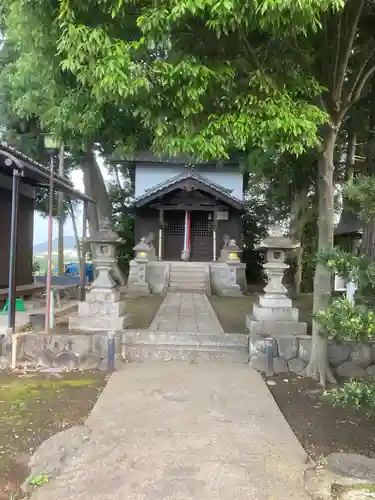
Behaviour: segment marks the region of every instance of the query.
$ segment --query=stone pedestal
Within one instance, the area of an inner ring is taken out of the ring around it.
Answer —
[[[307,324],[299,321],[299,312],[297,308],[292,307],[292,301],[287,295],[287,290],[282,283],[285,270],[289,267],[284,261],[285,257],[285,250],[297,247],[299,245],[284,237],[278,228],[274,228],[269,237],[262,242],[261,246],[267,250],[267,261],[263,266],[268,279],[268,283],[264,289],[265,295],[259,298],[258,304],[254,304],[252,314],[248,314],[246,320],[246,326],[250,333],[256,335],[274,336],[281,335],[305,335],[307,330]]]
[[[77,314],[69,318],[69,329],[73,330],[88,331],[100,331],[121,330],[127,326],[126,303],[121,301],[121,294],[119,290],[95,289],[87,292],[86,301],[78,303],[78,310]]]
[[[98,274],[86,296],[86,300],[78,304],[78,310],[77,314],[69,318],[69,329],[74,330],[90,332],[95,331],[113,331],[122,330],[126,325],[125,302],[121,300],[121,292],[117,289],[115,281],[111,273],[113,266],[116,261],[116,253],[115,248],[118,240],[117,236],[110,228],[108,221],[103,221],[99,231],[91,241],[98,244],[97,251],[94,261]]]

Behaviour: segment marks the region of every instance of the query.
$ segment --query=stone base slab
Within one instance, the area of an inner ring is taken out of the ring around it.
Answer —
[[[230,285],[225,287],[224,287],[222,292],[222,296],[237,297],[242,296],[243,294],[241,289],[239,285]]]
[[[118,317],[114,316],[80,316],[76,315],[69,318],[69,330],[74,330],[90,332],[97,331],[118,331],[123,330],[127,326],[128,322],[128,315]]]
[[[266,307],[255,304],[253,306],[253,315],[256,320],[261,321],[285,321],[298,322],[299,312],[297,308],[290,307]]]
[[[126,302],[85,302],[87,301],[78,303],[78,316],[82,316],[84,317],[93,315],[98,316],[113,316],[117,317],[125,315],[126,311]]]
[[[264,308],[292,308],[292,300],[286,296],[274,294],[266,294],[266,295],[259,297],[259,305]]]
[[[296,336],[301,335],[306,335],[307,331],[307,324],[302,322],[295,321],[277,320],[279,321],[260,320],[256,319],[253,314],[246,315],[246,326],[251,335],[277,336],[286,335]]]
[[[85,301],[91,303],[95,302],[104,303],[109,303],[107,302],[114,303],[121,301],[121,294],[120,290],[114,289],[101,289],[103,290],[97,289],[92,289],[87,292]]]

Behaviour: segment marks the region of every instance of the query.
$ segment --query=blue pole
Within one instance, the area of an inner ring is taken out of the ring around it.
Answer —
[[[272,337],[268,337],[265,339],[266,369],[266,375],[269,376],[273,376],[274,374],[274,340]]]
[[[108,353],[107,357],[108,363],[108,371],[111,372],[115,370],[115,342],[116,332],[112,331],[108,331]]]
[[[10,249],[9,264],[8,314],[8,328],[11,328],[13,334],[15,331],[15,313],[16,291],[16,263],[17,241],[18,212],[19,198],[19,187],[21,171],[17,168],[13,168],[12,189],[11,221]]]

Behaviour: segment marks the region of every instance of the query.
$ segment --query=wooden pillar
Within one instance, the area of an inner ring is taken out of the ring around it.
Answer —
[[[158,246],[158,260],[162,260],[163,254],[163,238],[164,218],[164,208],[160,206],[159,211],[159,217]]]

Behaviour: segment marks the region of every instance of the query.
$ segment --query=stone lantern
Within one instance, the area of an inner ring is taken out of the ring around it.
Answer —
[[[226,248],[227,250],[227,262],[238,263],[240,262],[240,255],[242,251],[238,246],[236,243],[235,239],[230,239],[228,245]]]
[[[116,246],[121,240],[112,229],[108,219],[104,219],[100,225],[100,229],[87,241],[96,245],[96,250],[93,260],[97,272],[97,276],[86,295],[86,301],[78,303],[78,314],[69,318],[69,328],[76,330],[94,331],[117,330],[121,330],[125,325],[125,303],[120,301],[120,292],[117,288],[117,284],[112,274],[116,264]]]
[[[260,247],[266,251],[266,262],[263,266],[268,282],[264,289],[265,294],[259,298],[259,303],[254,305],[252,314],[247,315],[246,323],[250,333],[269,335],[287,334],[292,335],[306,334],[307,325],[298,321],[299,313],[297,308],[292,307],[292,301],[287,295],[287,290],[282,282],[285,270],[290,267],[285,262],[286,251],[296,248],[301,245],[284,236],[282,230],[278,225],[271,229],[269,236],[261,243]]]
[[[242,251],[239,247],[234,239],[230,239],[228,243],[226,250],[227,251],[226,258],[227,258],[226,263],[228,267],[228,286],[226,291],[226,295],[232,295],[234,296],[239,295],[243,295],[240,287],[237,283],[237,270],[241,263],[240,259],[240,255]]]
[[[138,244],[133,248],[135,255],[134,260],[135,266],[135,278],[131,285],[132,291],[141,294],[150,294],[150,289],[148,282],[147,284],[146,275],[147,264],[149,261],[150,245],[146,242],[146,238],[142,237]]]
[[[146,242],[146,240],[143,236],[140,241],[133,249],[135,253],[135,260],[139,263],[147,263],[148,261],[148,256],[150,249],[149,245]]]

